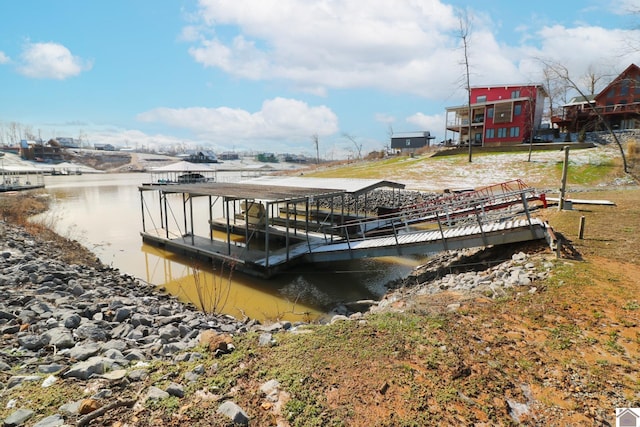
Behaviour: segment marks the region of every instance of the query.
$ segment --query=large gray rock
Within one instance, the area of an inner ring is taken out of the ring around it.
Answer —
[[[48,338],[44,335],[25,335],[18,337],[18,343],[23,347],[28,350],[38,350],[42,348],[48,344]]]
[[[62,416],[58,414],[57,414],[46,417],[35,424],[34,423],[33,427],[57,427],[64,426],[65,422]]]
[[[100,345],[92,342],[82,344],[78,344],[74,347],[69,350],[69,356],[73,359],[80,361],[84,361],[90,357],[95,356],[100,350]]]
[[[151,386],[148,391],[146,396],[148,400],[161,400],[170,397],[169,393],[158,388],[154,386]]]
[[[171,324],[164,326],[162,326],[159,330],[159,335],[161,339],[166,340],[170,340],[172,339],[180,336],[180,329],[175,326]]]
[[[230,419],[236,424],[247,425],[249,424],[249,419],[247,415],[244,410],[232,401],[228,400],[221,404],[216,413],[226,416]]]
[[[174,396],[180,398],[184,397],[185,391],[184,393],[184,388],[182,385],[175,383],[170,383],[166,390],[166,391],[169,395]]]
[[[88,379],[95,374],[102,374],[114,366],[114,361],[105,357],[95,356],[87,360],[77,363],[71,367],[64,375],[65,378],[73,377],[84,380]]]
[[[71,333],[67,328],[62,327],[58,327],[47,331],[44,335],[48,340],[48,344],[54,346],[59,349],[70,348],[74,346],[75,342]]]
[[[76,328],[75,333],[80,339],[89,339],[95,341],[104,341],[108,340],[108,336],[104,328],[96,324],[92,323],[85,323]]]
[[[64,326],[69,329],[73,329],[77,328],[80,324],[82,319],[80,315],[76,313],[73,313],[64,318]]]
[[[18,409],[18,410],[9,415],[4,421],[4,427],[10,427],[19,426],[23,424],[35,414],[35,412],[31,410],[27,409]]]

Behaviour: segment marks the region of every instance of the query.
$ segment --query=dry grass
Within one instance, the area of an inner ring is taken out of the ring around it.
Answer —
[[[569,240],[577,251],[584,257],[598,256],[622,262],[640,264],[640,190],[635,189],[606,190],[569,194],[569,198],[590,199],[603,199],[612,201],[616,203],[615,207],[607,206],[574,205],[574,209],[560,212],[555,209],[550,209],[545,212],[545,216],[553,227],[561,232],[565,238]],[[579,239],[579,227],[580,219],[585,216],[585,227],[583,239]]]
[[[35,221],[29,220],[33,216],[46,211],[49,206],[49,199],[45,192],[20,192],[0,195],[0,220],[19,226],[40,241],[47,241],[57,249],[55,252],[60,259],[67,263],[94,266],[99,266],[100,262],[93,253],[76,241],[60,235],[54,232],[55,226],[51,218]]]

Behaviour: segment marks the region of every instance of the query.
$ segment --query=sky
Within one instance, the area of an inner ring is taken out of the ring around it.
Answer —
[[[529,2],[504,0],[196,0],[25,0],[0,2],[0,144],[9,142],[11,125],[17,123],[23,138],[28,133],[44,139],[69,136],[90,143],[159,150],[205,147],[216,152],[241,151],[305,154],[315,158],[315,140],[321,157],[332,160],[384,149],[390,144],[390,134],[429,130],[439,141],[445,137],[445,108],[466,103],[464,53],[460,29],[461,17],[467,16],[470,86],[541,82],[544,63],[563,64],[575,81],[594,70],[611,80],[632,63],[640,63],[640,0],[540,0]]]

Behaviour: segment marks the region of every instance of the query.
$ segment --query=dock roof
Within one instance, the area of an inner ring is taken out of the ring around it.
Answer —
[[[337,178],[326,178],[304,177],[300,176],[294,177],[270,176],[265,176],[243,181],[241,183],[246,183],[270,186],[275,185],[281,185],[290,187],[303,188],[313,187],[328,188],[332,189],[336,191],[345,192],[355,196],[369,192],[379,188],[390,188],[405,189],[405,184],[391,181],[375,179]]]
[[[404,188],[404,184],[384,180],[362,179],[339,179],[288,177],[270,177],[266,179],[256,179],[235,183],[222,182],[187,184],[172,184],[168,185],[154,184],[140,186],[139,190],[153,190],[168,193],[183,193],[195,196],[208,196],[223,197],[233,199],[255,199],[273,201],[292,201],[304,199],[308,197],[321,198],[335,197],[347,193],[358,195],[383,187]]]

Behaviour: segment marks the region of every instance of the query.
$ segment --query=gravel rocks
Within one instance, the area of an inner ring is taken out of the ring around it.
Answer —
[[[471,250],[443,253],[426,265],[415,270],[413,275],[394,284],[398,289],[387,294],[384,299],[372,308],[373,312],[388,309],[393,306],[399,301],[407,301],[409,306],[416,296],[434,295],[441,292],[448,291],[469,295],[481,295],[485,297],[498,298],[506,295],[507,289],[518,287],[524,288],[529,294],[537,292],[536,284],[547,278],[554,266],[552,262],[548,261],[541,257],[533,257],[523,252],[516,252],[511,257],[490,267],[483,263],[473,263],[473,256],[479,252],[478,248]],[[448,311],[454,311],[460,308],[460,304],[453,304],[448,307]]]

